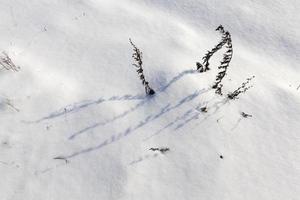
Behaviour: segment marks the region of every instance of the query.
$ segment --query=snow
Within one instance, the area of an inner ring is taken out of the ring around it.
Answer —
[[[259,0],[247,1],[228,0],[218,1],[180,0],[84,0],[29,0],[0,0],[0,51],[6,52],[20,70],[16,72],[2,69],[0,73],[0,174],[0,200],[61,200],[65,199],[80,200],[118,199],[127,200],[170,199],[174,200],[223,199],[273,199],[298,199],[300,178],[299,140],[300,114],[299,23],[300,1]],[[203,55],[219,42],[221,35],[214,29],[221,24],[231,33],[234,52],[223,87],[224,94],[232,92],[247,78],[256,75],[251,84],[252,88],[236,100],[229,100],[214,93],[211,87],[218,71],[217,67],[222,57],[223,49],[213,56],[210,63],[211,70],[204,73],[197,73],[195,63],[200,61]],[[132,53],[129,37],[143,53],[145,77],[157,93],[152,97],[147,97],[133,66]],[[151,151],[150,148],[170,148],[168,152]],[[253,116],[246,118],[241,116],[242,111]],[[207,106],[207,112],[200,112],[203,106]]]

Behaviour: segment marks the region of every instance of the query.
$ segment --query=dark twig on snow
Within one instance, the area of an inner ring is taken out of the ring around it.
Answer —
[[[143,72],[143,68],[142,53],[136,46],[132,41],[133,40],[129,39],[130,43],[133,47],[133,50],[134,52],[132,56],[136,63],[133,63],[133,67],[134,66],[138,69],[136,70],[139,76],[142,81],[143,86],[145,87],[145,91],[147,95],[154,95],[155,93],[155,91],[150,87],[148,82],[146,80]]]
[[[163,154],[170,150],[169,148],[151,148],[148,150],[155,151],[159,151]]]
[[[246,81],[242,83],[242,85],[236,89],[236,90],[231,93],[227,94],[227,97],[230,99],[235,100],[233,99],[238,99],[238,96],[242,93],[244,93],[252,87],[254,86],[250,85],[252,86],[248,86],[248,85],[253,78],[255,78],[255,76],[253,76],[251,77],[246,79]]]
[[[58,160],[63,160],[67,163],[69,163],[69,159],[68,161],[65,157],[57,156],[59,157],[52,158]]]
[[[196,64],[197,67],[197,71],[201,73],[202,72],[206,72],[204,71],[210,70],[209,65],[209,61],[211,57],[227,43],[227,35],[229,33],[225,31],[222,25],[218,26],[220,27],[217,27],[216,31],[218,31],[222,34],[222,38],[220,42],[210,51],[208,51],[202,59],[203,60],[202,64],[198,62]]]
[[[244,112],[241,112],[242,117],[246,118],[251,117],[253,116]]]

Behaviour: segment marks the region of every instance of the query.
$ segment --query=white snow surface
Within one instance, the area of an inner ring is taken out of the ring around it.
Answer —
[[[297,200],[300,195],[300,150],[299,146],[300,122],[300,69],[299,65],[300,27],[300,0],[230,0],[78,0],[0,0],[0,50],[7,53],[20,70],[16,72],[0,70],[0,200],[7,200],[224,200]],[[223,83],[224,96],[216,95],[211,87],[218,72],[217,66],[222,58],[223,49],[211,58],[211,71],[197,74],[195,63],[201,60],[205,53],[218,43],[221,37],[215,30],[221,23],[231,34],[234,54]],[[132,48],[129,43],[129,37],[143,53],[145,77],[156,92],[155,97],[146,97],[143,87],[132,64]],[[251,83],[254,87],[235,100],[227,100],[225,96],[252,75],[256,76]],[[165,147],[171,149],[164,154],[148,149]],[[209,112],[205,113],[198,109],[206,105]],[[248,118],[242,118],[241,111],[253,116]]]

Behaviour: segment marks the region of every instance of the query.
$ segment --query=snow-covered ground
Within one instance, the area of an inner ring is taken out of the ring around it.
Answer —
[[[0,0],[0,51],[4,51],[21,70],[17,72],[0,70],[0,200],[13,200],[193,200],[247,200],[297,200],[300,195],[300,150],[299,145],[300,121],[300,53],[299,16],[300,2],[295,0],[254,0],[250,1],[230,0],[215,1],[209,0]],[[218,72],[217,66],[222,58],[223,49],[212,57],[209,71],[197,74],[195,63],[201,60],[205,53],[219,42],[221,37],[214,29],[221,24],[231,33],[234,55],[223,83],[224,96],[217,95],[211,87]],[[145,76],[157,93],[151,98],[147,97],[133,65],[130,37],[143,53]],[[253,76],[252,88],[235,100],[226,100],[226,94],[233,91],[247,78]],[[150,148],[169,148],[168,152],[151,151]],[[246,118],[241,116],[242,111],[253,116]],[[208,107],[206,113],[199,110],[204,106]]]

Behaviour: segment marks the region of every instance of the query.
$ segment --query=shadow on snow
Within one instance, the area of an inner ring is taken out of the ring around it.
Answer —
[[[27,123],[37,123],[55,118],[68,114],[74,113],[93,105],[98,105],[104,102],[116,101],[120,101],[141,100],[147,100],[147,96],[143,95],[125,95],[121,96],[113,96],[109,98],[105,99],[106,98],[100,98],[96,100],[87,100],[76,103],[69,105],[66,106],[46,116],[34,121],[30,121]],[[197,73],[197,71],[193,70],[185,70],[180,73],[174,77],[165,85],[160,88],[157,92],[162,92],[164,91],[174,83],[186,75],[189,74]]]
[[[65,156],[59,156],[65,159],[73,158],[73,157],[93,151],[100,149],[103,147],[120,140],[125,137],[129,136],[131,134],[135,131],[149,123],[157,119],[163,115],[179,107],[184,104],[193,100],[197,97],[198,97],[201,92],[202,91],[195,91],[195,92],[187,96],[174,105],[173,106],[169,103],[165,106],[158,112],[154,114],[149,115],[142,120],[138,122],[135,126],[131,127],[129,127],[124,131],[122,131],[111,136],[98,145],[81,150],[70,154]],[[73,135],[69,137],[72,138],[77,137]]]

